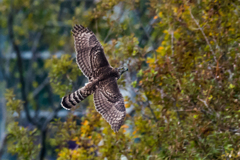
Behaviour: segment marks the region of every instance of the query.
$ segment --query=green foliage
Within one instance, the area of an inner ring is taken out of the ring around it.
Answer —
[[[19,117],[20,115],[20,113],[23,108],[23,103],[25,103],[20,100],[15,98],[15,96],[13,92],[13,89],[7,89],[5,94],[5,98],[7,102],[6,104],[7,108],[7,110],[11,113],[9,114],[14,114],[12,113],[17,112]]]
[[[128,1],[110,0],[104,0],[93,4],[85,3],[69,2],[69,6],[77,6],[72,11],[61,10],[62,6],[53,2],[45,2],[42,8],[39,1],[33,2],[36,10],[24,17],[24,12],[18,12],[16,25],[25,22],[23,27],[17,25],[14,28],[19,45],[24,45],[24,39],[30,38],[29,31],[37,31],[44,30],[43,46],[49,45],[47,49],[54,53],[55,51],[62,50],[66,53],[74,53],[73,41],[70,35],[71,24],[79,23],[89,27],[97,36],[103,46],[104,50],[111,65],[115,67],[127,65],[130,71],[118,81],[120,87],[128,90],[131,94],[124,97],[126,107],[134,110],[126,116],[125,123],[118,133],[114,133],[108,124],[95,109],[92,96],[81,103],[79,108],[69,113],[66,119],[55,119],[48,128],[47,143],[51,149],[56,151],[59,160],[72,159],[119,159],[123,157],[130,159],[239,159],[240,107],[239,109],[240,95],[240,53],[239,2],[218,0],[187,1],[163,0],[151,0],[147,2],[143,0]],[[72,91],[73,83],[81,74],[77,65],[70,54],[63,54],[61,58],[53,57],[44,61],[44,69],[48,74],[53,91],[59,98]],[[16,132],[9,140],[9,152],[15,154],[17,149],[20,153],[18,157],[29,158],[34,158],[39,147],[33,145],[36,140],[38,131],[34,131],[18,126],[16,122],[8,124],[9,134]],[[7,106],[11,114],[17,111],[19,116],[24,102],[14,99],[13,90],[7,90],[6,95]],[[3,1],[0,7],[1,15],[0,22],[1,27],[6,27],[7,19],[3,15],[9,14],[9,1]],[[29,2],[20,3],[14,1],[15,10],[30,7]],[[68,141],[74,141],[78,145],[73,149],[68,148]],[[73,114],[84,109],[84,116],[80,118]],[[59,15],[63,15],[62,23],[58,23],[61,18],[56,17],[59,10]],[[32,84],[34,88],[38,87],[38,82],[33,80]],[[88,104],[85,112],[84,104]],[[50,23],[51,29],[46,29]],[[17,72],[14,77],[20,77]],[[30,146],[24,146],[27,142]],[[58,98],[57,104],[61,103]]]
[[[8,125],[8,137],[7,137],[9,142],[8,145],[8,151],[12,154],[16,154],[18,155],[18,159],[22,160],[29,159],[36,159],[39,153],[40,149],[40,144],[37,145],[35,144],[38,136],[37,135],[37,129],[35,129],[31,131],[26,128],[20,126],[19,127],[17,122],[14,122]]]
[[[19,126],[17,122],[11,117],[15,111],[16,112],[18,113],[18,118],[20,117],[20,113],[24,102],[18,99],[16,99],[12,89],[7,89],[5,94],[5,98],[7,101],[7,121],[8,119],[7,128],[7,140],[8,144],[7,148],[9,153],[18,155],[18,159],[22,160],[29,159],[36,159],[40,150],[40,144],[36,145],[38,142],[37,143],[37,138],[39,133],[36,128],[34,130],[30,130],[27,128],[22,127],[24,126]]]
[[[54,57],[51,59],[47,60],[45,64],[45,68],[50,70],[49,74],[50,82],[52,86],[54,93],[59,95],[61,97],[65,95],[66,94],[66,90],[68,90],[68,92],[71,92],[72,84],[72,82],[76,80],[77,77],[81,75],[81,72],[78,67],[75,61],[73,63],[73,59],[70,57],[71,56],[66,54],[66,55],[61,56],[60,60]]]
[[[111,40],[111,44],[103,44],[104,49],[105,53],[109,56],[109,60],[110,64],[113,64],[113,67],[117,67],[122,64],[125,60],[126,65],[128,65],[134,57],[138,57],[135,55],[139,54],[139,50],[140,50],[138,45],[139,43],[137,38],[132,34],[129,36],[125,36],[117,39],[113,39]]]

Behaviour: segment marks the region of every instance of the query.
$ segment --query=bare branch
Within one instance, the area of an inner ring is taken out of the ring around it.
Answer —
[[[137,10],[134,5],[135,3],[135,1],[132,1],[134,9],[135,14],[138,20],[140,25],[144,32],[150,42],[153,49],[154,54],[156,55],[156,50],[155,52],[156,46],[151,38],[150,34],[148,34],[152,31],[150,29],[149,32],[147,31],[142,22],[139,14]],[[154,23],[155,23],[156,20],[152,19],[154,20],[150,20],[148,24],[150,26]]]
[[[24,107],[26,108],[28,103],[25,91],[25,83],[23,75],[23,68],[21,55],[20,50],[14,39],[13,26],[13,14],[12,12],[14,11],[10,11],[10,14],[8,18],[8,27],[9,37],[12,44],[14,50],[16,54],[17,59],[17,63],[20,77],[21,89],[22,98],[25,103],[24,102]],[[27,117],[30,122],[31,117],[30,119],[30,117],[28,109],[26,109]]]
[[[192,13],[191,10],[190,6],[189,5],[189,10],[191,17],[194,21],[198,28],[201,32],[204,37],[206,42],[210,49],[210,50],[214,56],[215,61],[217,61],[215,54],[215,53],[212,48],[212,46],[211,46],[207,37],[202,28],[203,27],[200,27],[199,23],[195,18]]]
[[[125,5],[121,5],[121,10],[120,8],[121,11],[117,19],[115,20],[116,22],[120,20],[123,15],[124,12],[123,7]],[[112,25],[107,34],[107,35],[104,40],[104,43],[106,43],[106,41],[110,35],[112,31],[113,27],[113,25]]]
[[[153,110],[150,105],[149,101],[147,99],[147,106],[151,112],[156,123],[158,120]]]
[[[27,73],[27,77],[26,79],[28,80],[26,89],[27,88],[28,90],[29,88],[32,83],[30,82],[32,82],[34,77],[32,76],[33,74],[33,69],[32,65],[35,60],[36,62],[37,54],[36,56],[37,51],[37,47],[41,38],[43,32],[42,31],[37,33],[36,32],[35,40],[34,38],[33,44],[31,50],[32,54],[32,58],[31,58],[29,66],[30,66]]]
[[[174,55],[174,31],[172,29],[171,34],[171,44],[172,56]]]
[[[7,138],[7,134],[5,132],[6,115],[6,110],[5,105],[4,107],[5,102],[4,98],[1,98],[0,101],[0,160],[3,153],[4,148]]]
[[[45,139],[46,141],[47,128],[48,124],[56,117],[58,112],[62,107],[59,105],[48,117],[45,121],[41,128],[41,150],[39,154],[39,158],[40,160],[44,160],[45,155],[46,151],[46,143]]]
[[[107,35],[104,40],[104,43],[106,43],[106,41],[108,38],[112,30],[112,27],[111,27],[108,32]]]
[[[49,77],[46,77],[42,83],[33,91],[33,98],[37,96],[35,95],[38,95],[43,88],[48,84],[49,84]]]
[[[6,145],[8,134],[5,134],[3,139],[0,145],[0,160],[4,152],[4,148]]]
[[[28,107],[28,102],[25,87],[25,82],[23,74],[23,65],[22,61],[21,54],[19,47],[15,41],[14,37],[13,24],[14,19],[13,14],[14,14],[12,8],[11,10],[8,19],[8,32],[10,40],[11,43],[15,52],[17,59],[17,63],[20,77],[21,89],[22,100],[24,101],[24,109],[26,113],[27,120],[31,123],[35,125],[37,125],[37,121],[34,120],[30,115],[30,113]]]
[[[203,103],[209,111],[213,113],[214,111],[216,113],[214,109],[208,105],[208,101],[206,100],[202,100],[204,99],[196,98]]]

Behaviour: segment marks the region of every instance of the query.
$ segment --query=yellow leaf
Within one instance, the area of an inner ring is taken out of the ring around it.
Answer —
[[[90,123],[86,120],[81,124],[86,125],[88,125]]]
[[[214,97],[211,95],[207,98],[210,100]]]
[[[177,9],[178,11],[177,7],[174,7],[173,9],[174,13],[177,13]]]
[[[166,30],[164,30],[163,33],[167,34],[169,32]]]
[[[159,17],[162,17],[163,16],[161,11],[160,13],[159,11]]]
[[[161,46],[159,47],[157,47],[159,48],[155,51],[159,53],[165,48]]]
[[[154,63],[155,59],[154,61],[154,58],[148,58],[147,63]]]
[[[135,130],[133,133],[133,135],[135,135],[137,131]]]
[[[70,151],[73,153],[71,154],[77,154],[77,151],[75,150]]]
[[[78,137],[76,137],[71,140],[73,141],[78,141]]]
[[[125,125],[123,125],[122,128],[129,128],[129,126]]]
[[[230,89],[234,89],[232,88],[236,87],[232,84],[230,84],[229,87]]]
[[[35,89],[38,85],[38,82],[37,81],[33,81],[32,84]]]
[[[61,39],[59,42],[59,45],[62,46],[65,44],[65,41]]]
[[[60,157],[65,157],[66,153],[62,151],[63,152],[61,152],[57,155]]]

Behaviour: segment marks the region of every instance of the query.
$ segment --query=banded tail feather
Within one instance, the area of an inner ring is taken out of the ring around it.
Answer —
[[[66,109],[67,110],[69,110],[75,106],[90,95],[94,93],[96,89],[96,85],[98,84],[98,80],[96,80],[85,84],[85,86],[72,93],[68,95],[63,97],[61,103],[62,107]]]
[[[86,95],[86,97],[82,95],[81,90],[82,89],[78,89],[78,90],[68,95],[63,97],[61,103],[62,107],[67,110],[69,110],[75,106],[87,97]]]

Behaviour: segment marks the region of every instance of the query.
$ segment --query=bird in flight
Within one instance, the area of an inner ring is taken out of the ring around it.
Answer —
[[[126,110],[124,105],[124,101],[123,97],[118,88],[117,81],[123,73],[129,69],[122,67],[118,68],[114,68],[111,66],[106,58],[103,48],[99,41],[97,39],[93,32],[86,28],[81,25],[75,25],[72,31],[74,39],[75,48],[76,54],[76,61],[79,67],[82,72],[88,79],[88,83],[83,87],[68,95],[63,97],[61,103],[62,107],[68,110],[74,107],[83,100],[90,95],[94,93],[94,103],[96,109],[111,126],[114,132],[118,132],[121,126],[123,125],[126,114]]]

